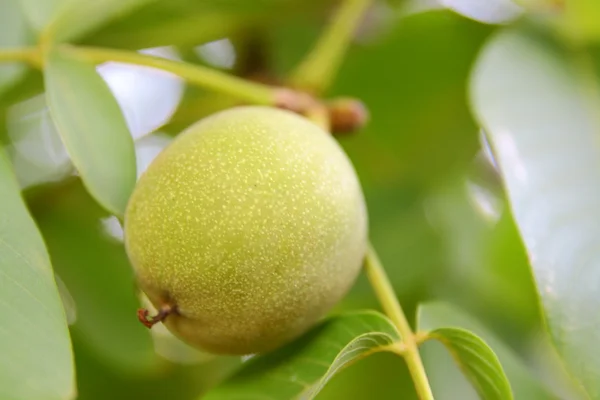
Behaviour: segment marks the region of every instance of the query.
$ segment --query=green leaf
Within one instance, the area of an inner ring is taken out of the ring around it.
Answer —
[[[2,316],[0,333],[0,399],[27,400],[35,399],[60,400],[73,398],[75,394],[73,357],[66,320],[48,256],[42,239],[20,196],[19,188],[4,153],[0,149],[0,192],[2,196],[2,210],[0,214],[0,312]]]
[[[33,69],[30,69],[25,72],[24,76],[19,79],[13,84],[9,85],[0,95],[0,143],[9,143],[8,132],[8,109],[14,104],[18,103],[18,102],[43,93],[43,80],[41,72]]]
[[[484,262],[490,265],[488,283],[480,289],[487,292],[487,304],[480,309],[480,315],[491,314],[498,323],[507,327],[514,326],[513,330],[519,327],[524,330],[518,335],[524,337],[526,331],[537,332],[543,324],[541,316],[540,304],[528,258],[522,242],[519,236],[515,222],[507,204],[503,204],[505,210],[496,224],[486,245],[486,252]],[[490,314],[490,308],[494,309]]]
[[[187,366],[175,364],[167,364],[159,373],[135,377],[128,375],[106,363],[82,341],[82,337],[74,336],[73,343],[75,354],[78,395],[77,400],[129,400],[133,399],[164,400],[190,400],[196,398],[220,382],[235,370],[240,364],[240,357],[216,357],[211,361],[199,365]]]
[[[431,187],[470,164],[478,146],[478,131],[469,112],[464,86],[471,65],[480,47],[492,28],[460,17],[448,11],[437,11],[411,15],[396,22],[368,44],[353,44],[329,96],[352,95],[364,101],[372,116],[365,129],[350,138],[340,138],[341,143],[353,162],[361,179],[370,212],[372,242],[378,248],[383,264],[391,267],[389,275],[399,296],[426,292],[431,282],[436,281],[448,262],[443,252],[440,234],[431,225],[426,200]],[[288,53],[286,37],[275,39],[282,44],[275,50]],[[364,292],[370,293],[370,289],[365,286]]]
[[[54,42],[71,40],[91,31],[117,16],[131,12],[145,3],[151,2],[153,0],[100,0],[96,1],[78,0],[45,0],[41,2],[36,0],[20,0],[21,6],[31,25],[39,33]]]
[[[171,45],[184,46],[196,46],[206,42],[231,36],[243,30],[242,35],[246,32],[264,28],[275,23],[281,23],[292,16],[299,15],[313,15],[326,9],[331,0],[266,0],[249,2],[245,0],[223,1],[171,0],[167,1],[146,1],[143,7],[135,9],[135,13],[124,13],[83,39],[85,43],[98,46],[136,49]]]
[[[62,53],[55,49],[47,58],[44,73],[48,104],[52,118],[74,164],[81,176],[86,187],[100,204],[115,215],[122,216],[136,180],[136,165],[133,141],[120,108],[107,85],[97,73],[93,66]]]
[[[529,256],[550,334],[567,368],[592,398],[600,398],[600,349],[597,345],[600,316],[596,306],[600,300],[597,284],[600,280],[600,149],[598,141],[600,130],[597,109],[600,99],[597,82],[592,79],[593,73],[587,67],[585,58],[578,58],[541,39],[520,31],[508,30],[495,37],[482,53],[473,75],[472,88],[473,107],[487,133],[503,178],[515,219]]]
[[[249,18],[237,15],[233,15],[212,11],[193,13],[189,11],[186,15],[172,15],[157,6],[164,6],[167,2],[154,2],[152,8],[143,9],[134,17],[117,19],[106,27],[84,39],[85,44],[97,46],[125,48],[135,50],[142,48],[148,48],[172,45],[185,46],[192,46],[227,37],[242,27],[248,22]]]
[[[122,242],[110,235],[111,229],[119,230],[119,223],[95,203],[78,180],[64,183],[52,192],[46,192],[30,202],[32,211],[45,238],[54,268],[71,294],[77,307],[77,318],[72,328],[73,335],[86,345],[99,359],[124,375],[151,373],[160,365],[155,353],[150,331],[137,321],[136,310],[141,306],[136,294],[134,276]]]
[[[96,1],[78,0],[45,0],[41,2],[34,0],[20,0],[21,6],[31,25],[37,32],[46,35],[52,42],[72,40],[95,29],[109,21],[121,15],[130,13],[151,0],[100,0]]]
[[[27,24],[16,0],[0,0],[0,26],[2,30],[0,37],[0,50],[3,48],[11,48],[29,45],[30,39]],[[11,63],[0,64],[0,95],[4,92],[9,85],[21,77],[27,68],[23,64]]]
[[[568,34],[572,35],[578,39],[587,40],[600,40],[600,25],[598,22],[600,19],[600,3],[596,0],[570,0],[568,6],[564,7],[564,27]]]
[[[40,32],[52,24],[60,14],[64,7],[68,5],[69,0],[46,0],[42,1],[34,0],[18,0],[24,13],[30,24],[36,32]]]
[[[152,0],[99,0],[95,1],[83,0],[72,0],[69,4],[57,19],[54,25],[53,36],[53,40],[59,42],[75,39],[95,29],[118,16],[130,13],[147,3],[154,1]]]
[[[64,283],[56,273],[54,276],[57,287],[65,313],[67,324],[70,325],[74,324],[77,318],[77,309],[75,301],[71,295],[68,289]]]
[[[399,335],[396,329],[386,317],[374,311],[351,312],[328,319],[294,342],[274,352],[253,358],[246,362],[236,374],[206,395],[205,400],[226,399],[230,400],[241,399],[312,399],[336,373],[352,363],[373,353],[385,350],[385,347],[399,341]]]
[[[494,360],[482,367],[481,372],[489,371],[489,366],[500,366],[505,370],[516,399],[541,400],[574,399],[573,395],[563,388],[556,387],[551,391],[540,381],[533,374],[515,352],[474,318],[454,306],[440,302],[432,302],[419,305],[417,320],[419,330],[435,332],[439,330],[456,329],[461,336],[463,331],[468,331],[466,336],[475,335],[479,338],[473,339],[478,346],[483,339],[485,347],[490,346],[494,352],[488,349],[483,351]],[[476,393],[472,385],[467,381],[466,377],[458,372],[458,368],[445,362],[446,352],[438,348],[439,343],[427,341],[422,345],[421,350],[426,368],[436,399],[441,400],[453,400],[457,398],[468,400],[480,398]],[[550,375],[550,379],[555,383],[560,382],[564,376]],[[457,353],[452,354],[452,349],[444,341],[444,337],[436,338],[446,346],[454,358]],[[476,353],[466,353],[468,357],[475,357]],[[504,383],[499,387],[506,387]],[[465,340],[471,340],[468,336]]]
[[[334,95],[352,95],[362,100],[371,111],[371,118],[364,130],[350,140],[342,142],[357,168],[365,185],[389,186],[401,181],[407,181],[428,185],[469,165],[478,147],[478,130],[469,112],[464,85],[477,52],[492,28],[460,17],[448,11],[434,11],[409,16],[396,23],[385,36],[365,46],[354,46],[344,63],[332,90]]]
[[[454,358],[466,376],[471,382],[482,399],[492,399],[505,400],[513,398],[511,387],[500,363],[496,355],[493,351],[483,340],[473,333],[460,328],[440,328],[430,332],[429,336],[443,343]]]
[[[446,298],[455,302],[484,321],[492,323],[498,329],[496,333],[509,340],[518,336],[520,341],[537,332],[541,325],[541,317],[538,297],[530,266],[509,209],[502,196],[495,197],[489,192],[482,192],[482,186],[474,186],[473,181],[461,175],[458,179],[449,180],[445,185],[435,188],[426,202],[428,219],[442,234],[446,250],[445,258],[449,268],[445,282]],[[497,211],[503,210],[501,215],[482,211],[480,202],[482,193],[491,201]]]
[[[380,352],[363,359],[342,371],[329,381],[316,398],[320,400],[338,400],[342,399],[361,400],[370,400],[374,399],[381,400],[417,400],[414,384],[403,358],[390,352]]]

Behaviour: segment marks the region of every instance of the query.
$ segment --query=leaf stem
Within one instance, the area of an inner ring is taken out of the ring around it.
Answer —
[[[344,0],[331,23],[319,39],[312,50],[299,65],[290,77],[290,82],[292,86],[310,91],[314,93],[320,93],[327,89],[341,64],[345,53],[356,29],[372,0]]]
[[[39,59],[39,53],[38,48],[34,47],[21,47],[19,48],[9,48],[0,50],[0,63],[5,62],[25,62],[29,63],[33,65],[38,65]]]
[[[132,64],[154,68],[173,73],[190,83],[198,85],[207,89],[231,95],[253,104],[272,105],[277,105],[281,89],[253,82],[209,68],[203,66],[146,55],[131,51],[64,45],[62,49],[90,62],[99,63],[110,61]]]
[[[390,318],[397,328],[401,336],[403,345],[402,352],[397,353],[404,357],[413,380],[418,395],[421,400],[432,400],[434,399],[418,349],[417,341],[415,335],[412,330],[398,301],[390,282],[380,261],[372,245],[369,246],[365,262],[365,268],[369,279],[386,315]]]

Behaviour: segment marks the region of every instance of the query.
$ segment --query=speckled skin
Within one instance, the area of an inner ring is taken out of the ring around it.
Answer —
[[[176,304],[180,315],[170,315],[165,322],[168,328],[187,343],[211,352],[226,354],[249,354],[271,350],[303,333],[345,295],[358,275],[366,249],[367,233],[367,216],[363,195],[353,167],[343,151],[331,136],[309,121],[290,112],[266,107],[253,106],[230,109],[202,120],[186,130],[158,156],[141,178],[130,200],[125,219],[126,248],[142,287],[157,308],[167,300]]]

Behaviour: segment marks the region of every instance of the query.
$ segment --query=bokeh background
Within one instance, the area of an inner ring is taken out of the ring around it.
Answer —
[[[368,125],[357,133],[338,138],[356,166],[369,206],[371,238],[410,318],[415,319],[417,303],[426,303],[423,325],[445,322],[471,328],[484,337],[498,353],[518,399],[575,399],[542,332],[539,306],[527,256],[513,221],[491,153],[469,109],[468,83],[473,64],[485,40],[503,24],[519,17],[520,8],[509,1],[378,1],[367,14],[328,96],[354,96],[365,102],[372,116]],[[161,399],[180,400],[195,399],[233,371],[243,360],[232,357],[213,357],[188,348],[158,325],[151,334],[138,322],[135,313],[140,301],[123,245],[120,223],[95,203],[83,187],[52,124],[44,98],[41,74],[33,70],[9,71],[7,66],[0,66],[0,132],[31,211],[45,239],[69,319],[75,353],[79,399]],[[310,49],[334,10],[335,1],[308,0],[214,1],[171,0],[145,3],[99,27],[77,42],[91,45],[123,48],[214,67],[237,75],[268,82],[279,83]],[[107,62],[98,68],[119,102],[135,141],[139,174],[184,127],[215,111],[237,104],[238,100],[190,86],[176,76],[151,69]],[[343,371],[330,382],[318,399],[416,399],[404,362],[392,354],[376,354]],[[422,350],[437,400],[478,398],[441,345],[426,342]],[[361,276],[350,294],[334,311],[379,307],[365,276]],[[0,33],[25,28],[0,9]]]

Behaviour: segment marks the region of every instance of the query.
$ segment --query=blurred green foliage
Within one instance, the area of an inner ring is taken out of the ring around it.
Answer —
[[[467,93],[472,67],[487,39],[500,27],[483,24],[446,10],[432,10],[407,14],[401,4],[380,2],[363,25],[328,96],[354,96],[367,104],[371,117],[368,126],[351,136],[338,138],[353,162],[363,185],[369,209],[370,234],[408,316],[415,322],[418,304],[433,299],[453,304],[445,316],[491,340],[519,398],[551,400],[571,391],[551,385],[553,380],[567,380],[558,368],[542,373],[534,361],[535,343],[543,328],[540,306],[527,255],[493,162],[485,157],[486,146],[472,114]],[[23,188],[29,208],[44,238],[55,272],[75,301],[76,321],[71,326],[79,399],[195,399],[231,374],[240,365],[240,359],[223,357],[208,358],[192,363],[165,358],[155,353],[155,339],[135,318],[139,297],[119,233],[119,224],[89,196],[78,177],[70,176],[59,182],[48,182]],[[331,13],[333,1],[174,0],[125,2],[91,17],[89,24],[78,18],[100,10],[91,4],[63,17],[64,36],[82,44],[136,50],[171,45],[185,61],[202,65],[211,63],[197,51],[201,44],[228,37],[237,59],[230,73],[279,84],[310,49]],[[339,373],[319,395],[318,399],[410,399],[417,398],[403,360],[393,354],[376,354]],[[1,65],[0,70],[0,138],[18,171],[19,151],[8,130],[10,107],[44,91],[41,73],[27,68]],[[155,129],[172,136],[205,115],[238,104],[238,100],[186,85],[183,99],[175,106],[171,120]],[[422,353],[439,399],[475,398],[441,346],[427,343]],[[16,0],[0,0],[0,48],[29,45],[33,39],[24,17],[15,7]],[[379,308],[366,277],[361,276],[349,295],[332,313],[355,308]],[[581,2],[596,14],[581,11],[560,28],[567,29],[583,15],[586,23],[572,35],[580,41],[598,37],[597,6]],[[589,63],[596,75],[600,70],[598,44]],[[89,116],[79,123],[78,130],[96,122]],[[52,15],[33,15],[39,24]],[[137,99],[150,107],[155,98]],[[36,151],[49,151],[40,141]]]
[[[131,317],[139,306],[139,300],[136,296],[134,278],[122,242],[109,234],[110,215],[96,204],[78,180],[70,180],[54,190],[53,196],[38,196],[30,202],[31,210],[46,241],[54,270],[65,284],[74,300],[76,308],[76,320],[71,329],[74,337],[81,337],[82,344],[89,346],[89,351],[95,355],[98,361],[107,363],[119,373],[132,375],[147,374],[158,368],[159,361],[154,352],[151,339],[147,331],[136,319]]]

